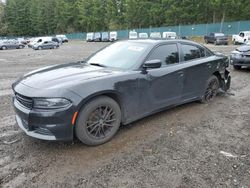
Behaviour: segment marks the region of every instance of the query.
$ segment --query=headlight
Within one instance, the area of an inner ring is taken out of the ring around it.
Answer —
[[[242,53],[237,51],[233,51],[231,54],[232,57],[239,58],[243,57],[243,54]]]
[[[34,99],[33,108],[42,109],[52,109],[63,108],[67,107],[72,103],[68,100],[63,98],[36,98]]]

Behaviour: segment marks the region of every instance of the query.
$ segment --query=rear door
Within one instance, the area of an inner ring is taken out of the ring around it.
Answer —
[[[211,74],[211,71],[215,65],[213,62],[213,58],[211,56],[212,54],[204,48],[194,44],[182,43],[180,44],[181,54],[181,61],[185,67],[184,67],[183,71],[185,76],[184,75],[183,89],[182,100],[184,101],[192,99],[199,97],[203,94],[204,88],[208,79]]]
[[[155,48],[146,60],[151,60],[160,59],[162,62],[162,67],[155,69],[148,69],[147,72],[140,81],[139,86],[141,89],[142,96],[140,99],[140,106],[143,109],[147,109],[146,112],[153,111],[168,106],[179,103],[180,102],[183,85],[183,79],[184,75],[183,72],[182,67],[179,63],[179,53],[177,43],[167,44],[161,45]]]

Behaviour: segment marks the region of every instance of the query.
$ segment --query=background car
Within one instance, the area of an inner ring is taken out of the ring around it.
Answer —
[[[176,39],[177,37],[177,36],[176,32],[163,32],[162,37],[162,38],[167,39]]]
[[[138,33],[135,31],[130,31],[129,34],[129,39],[137,39],[138,37]]]
[[[206,44],[211,43],[215,44],[216,45],[225,44],[223,45],[228,45],[228,36],[227,36],[223,33],[210,33],[209,35],[205,35],[204,38],[204,40]]]
[[[160,39],[161,37],[161,33],[159,32],[154,32],[150,33],[150,38],[156,39]]]
[[[232,40],[234,44],[242,44],[248,41],[249,39],[250,41],[250,31],[242,31],[237,35],[232,35]]]
[[[59,38],[60,38],[62,42],[63,43],[67,43],[69,41],[67,37],[65,36],[67,35],[57,35],[54,37]]]
[[[24,44],[20,43],[16,40],[2,40],[4,41],[0,41],[0,48],[1,50],[12,49],[22,49],[26,46]]]
[[[47,140],[72,140],[75,136],[84,143],[88,145],[97,145],[102,144],[110,140],[117,132],[121,124],[125,125],[170,107],[193,101],[209,102],[215,98],[220,87],[225,92],[230,86],[230,78],[229,73],[226,68],[228,67],[228,58],[221,54],[216,54],[205,47],[195,42],[180,40],[127,40],[117,42],[106,47],[90,56],[87,61],[57,65],[31,72],[24,76],[12,85],[15,95],[13,100],[17,123],[26,134],[36,138]]]
[[[97,32],[95,33],[94,34],[94,41],[97,42],[101,42],[101,37],[102,39],[101,33]]]
[[[243,67],[250,67],[250,41],[245,44],[237,48],[235,51],[231,52],[230,57],[230,61],[234,68],[237,69],[241,69]]]
[[[93,42],[94,40],[94,33],[92,31],[91,33],[87,33],[86,37],[86,41],[89,42]]]
[[[118,40],[118,35],[117,31],[111,31],[109,34],[109,40],[112,42]]]
[[[143,39],[148,38],[148,34],[146,33],[139,33],[139,38]]]
[[[101,41],[104,42],[108,42],[109,40],[109,33],[107,32],[102,32],[101,35]]]
[[[54,37],[52,37],[51,41],[58,43],[60,45],[63,43],[62,38]]]
[[[57,42],[49,41],[43,41],[45,42],[40,42],[33,45],[33,49],[35,50],[50,49],[55,49],[59,48],[59,44]]]

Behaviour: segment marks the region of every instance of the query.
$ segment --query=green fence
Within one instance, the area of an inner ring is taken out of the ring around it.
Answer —
[[[173,26],[154,28],[141,28],[139,29],[133,28],[125,30],[118,30],[118,39],[124,39],[128,38],[128,34],[130,30],[134,30],[138,32],[138,33],[143,32],[150,34],[152,32],[158,32],[171,31],[175,32],[180,36],[188,36],[186,37],[195,36],[203,36],[211,32],[222,32],[226,34],[227,35],[237,34],[241,31],[243,31],[250,30],[250,20],[245,21],[228,22],[220,23],[206,24],[186,25]],[[70,39],[78,39],[85,40],[86,37],[86,33],[71,33],[66,36]]]

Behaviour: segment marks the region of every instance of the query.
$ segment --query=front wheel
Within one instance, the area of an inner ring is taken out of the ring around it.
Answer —
[[[207,103],[213,100],[216,96],[218,92],[219,88],[219,82],[218,78],[214,75],[212,76],[208,79],[206,89],[204,95],[203,95],[201,100],[200,101],[200,102],[205,103]]]
[[[40,46],[39,45],[38,50],[42,50],[42,47]]]
[[[102,144],[108,141],[115,135],[119,128],[121,121],[121,111],[119,106],[116,101],[110,98],[105,96],[101,96],[94,99],[87,103],[80,112],[77,120],[76,125],[75,132],[78,139],[82,142],[87,145],[93,146]]]

